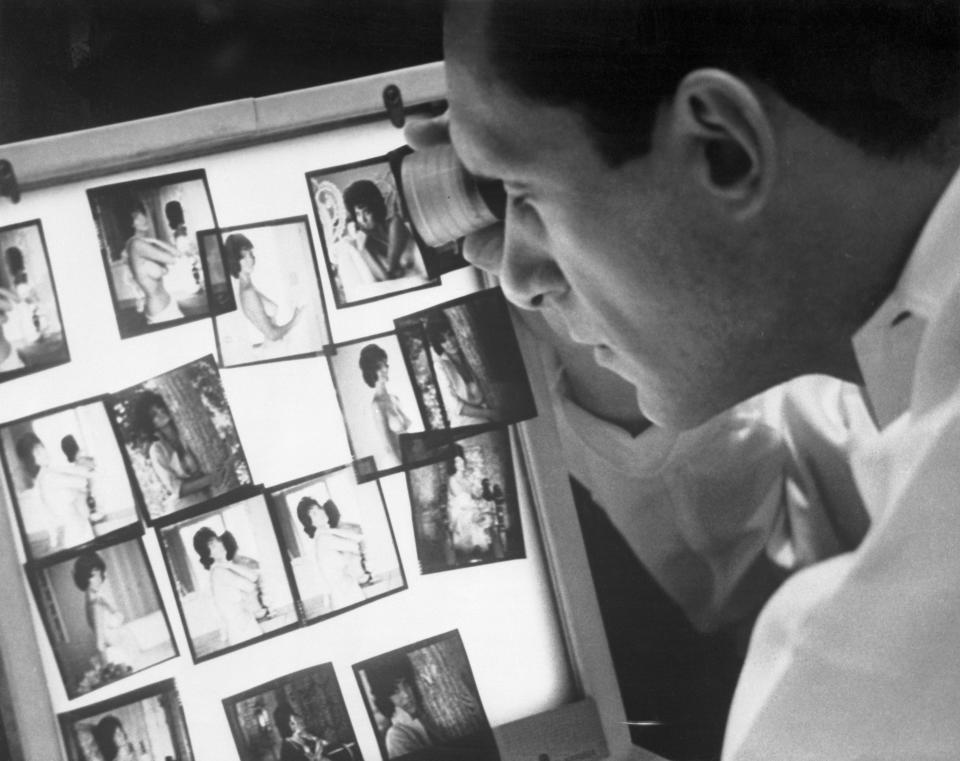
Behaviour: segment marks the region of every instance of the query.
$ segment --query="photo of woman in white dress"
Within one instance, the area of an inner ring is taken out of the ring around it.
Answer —
[[[482,486],[474,474],[469,472],[464,449],[459,445],[454,445],[454,456],[448,464],[447,507],[448,528],[452,545],[458,559],[468,562],[479,562],[491,548],[494,517],[490,508],[490,503],[483,499]]]
[[[209,571],[210,589],[221,625],[220,629],[223,645],[227,647],[258,637],[264,632],[259,622],[270,613],[262,601],[262,578],[258,562],[251,559],[241,560],[237,555],[237,545],[231,533],[227,532],[219,536],[210,527],[202,527],[194,534],[193,545],[203,567]]]
[[[369,583],[371,576],[364,568],[364,543],[362,534],[340,529],[340,512],[333,500],[328,499],[322,505],[310,496],[301,499],[297,506],[297,516],[307,536],[312,540],[314,560],[321,587],[326,597],[329,610],[334,611],[363,601],[365,597],[360,582]]]

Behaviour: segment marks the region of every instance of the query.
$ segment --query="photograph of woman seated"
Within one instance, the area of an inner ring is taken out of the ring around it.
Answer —
[[[209,314],[205,280],[196,245],[189,231],[213,226],[214,221],[203,172],[193,172],[188,174],[154,178],[92,189],[88,195],[100,236],[103,259],[109,275],[115,310],[121,337],[125,338]]]
[[[499,757],[459,633],[454,631],[370,659],[354,666],[384,758],[394,761],[488,761]]]
[[[465,438],[452,445],[442,445],[443,459],[408,471],[408,484],[419,560],[424,574],[481,564],[525,557],[508,429],[496,430]]]
[[[363,761],[333,667],[329,662],[286,675],[223,700],[239,757],[243,761]]]
[[[353,467],[348,465],[325,474],[309,477],[271,491],[270,498],[280,524],[280,535],[285,555],[289,558],[300,596],[305,620],[310,621],[344,611],[356,605],[404,589],[406,585],[384,501],[377,480],[357,484]]]
[[[98,401],[0,426],[0,441],[7,464],[16,512],[26,538],[26,549],[31,558],[37,558],[78,546],[138,520],[134,495],[128,479],[121,452],[102,402]]]
[[[264,603],[263,581],[259,564],[255,559],[239,556],[236,540],[229,531],[218,536],[211,528],[203,527],[194,534],[193,545],[201,564],[209,573],[210,591],[221,623],[220,632],[224,646],[231,646],[259,636],[264,632],[259,623],[270,614]]]
[[[437,282],[428,279],[421,252],[400,209],[400,200],[388,163],[384,161],[366,162],[341,170],[313,172],[308,174],[318,226],[322,229],[325,253],[338,307],[364,302]]]
[[[212,357],[205,357],[113,395],[109,405],[151,518],[167,515],[227,493],[252,482],[216,365]]]
[[[280,633],[298,625],[298,618],[282,555],[264,497],[260,494],[159,529],[161,546],[172,583],[176,591],[180,612],[195,661],[199,661],[244,644],[258,641],[269,635]]]
[[[221,308],[215,318],[218,344],[224,367],[319,352],[330,342],[329,330],[313,245],[306,216],[202,232],[199,237],[214,294],[229,288],[228,298],[237,308]]]
[[[68,696],[83,694],[175,656],[176,651],[157,591],[139,538],[124,540],[96,551],[84,550],[71,557],[30,571],[38,594],[38,605],[47,628]]]
[[[173,680],[169,680],[60,716],[69,761],[192,761],[193,757]]]
[[[0,381],[18,377],[32,371],[51,367],[69,361],[69,356],[40,221],[0,228]]]

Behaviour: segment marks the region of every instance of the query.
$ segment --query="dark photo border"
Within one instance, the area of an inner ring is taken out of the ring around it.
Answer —
[[[388,154],[371,158],[310,171],[305,173],[307,192],[313,212],[318,236],[321,242],[330,287],[336,310],[372,303],[415,291],[440,286],[439,277],[430,277],[423,283],[399,290],[391,291],[381,295],[353,300],[341,300],[336,284],[335,268],[330,251],[331,242],[327,242],[320,213],[314,200],[312,180],[324,180],[326,175],[346,171],[381,165],[390,170],[391,177],[394,177]],[[421,240],[416,236],[414,240],[426,267],[426,257],[420,246]]]
[[[203,184],[214,226],[219,227],[215,208],[205,170],[201,168],[137,179],[89,188],[86,192],[90,209],[97,231],[99,248],[120,338],[124,340],[201,320],[208,320],[213,313],[214,306],[211,302],[206,270],[201,266],[205,280],[203,287],[206,309],[202,313],[187,315],[179,319],[144,325],[134,328],[125,327],[121,319],[117,290],[112,277],[110,263],[110,254],[104,237],[101,206],[104,197],[127,190],[132,191],[200,180]]]
[[[292,571],[283,554],[279,527],[265,490],[260,484],[251,491],[240,495],[230,494],[166,517],[154,527],[171,587],[174,591],[178,613],[187,641],[193,663],[198,664],[290,632],[302,626],[300,613],[301,605]],[[187,621],[181,597],[177,591],[178,577],[173,565],[163,532],[184,523],[258,497],[262,500],[263,507],[269,517],[278,553],[281,557],[285,580],[290,591],[295,619],[289,623],[238,643],[226,646],[209,653],[199,655]]]
[[[166,698],[165,706],[171,731],[171,738],[178,754],[177,761],[193,761],[194,757],[188,730],[175,680],[171,678],[135,690],[105,701],[68,712],[57,714],[69,761],[85,761],[73,726],[84,719],[133,704],[154,697]]]
[[[54,274],[50,258],[49,249],[43,229],[42,220],[39,218],[0,227],[0,234],[10,230],[33,226],[37,227],[41,245],[43,249],[44,259],[49,275],[51,288],[58,319],[60,324],[62,340],[62,347],[57,349],[54,361],[37,365],[32,367],[28,365],[23,368],[0,373],[0,384],[9,381],[69,363],[71,358],[66,326],[64,321]]]
[[[45,633],[57,664],[63,686],[68,698],[74,699],[82,695],[92,694],[99,689],[116,684],[124,679],[179,657],[180,651],[170,623],[169,613],[163,603],[156,577],[155,571],[147,555],[143,540],[144,535],[141,526],[137,523],[111,536],[110,541],[99,541],[65,552],[45,557],[38,561],[25,563],[23,567],[32,592],[38,613],[43,623]],[[173,651],[171,656],[104,683],[86,692],[80,692],[67,684],[65,666],[62,655],[54,644],[56,640],[52,625],[44,611],[44,593],[38,576],[49,567],[63,563],[87,552],[96,552],[132,541],[137,542],[141,558],[149,576],[149,581],[159,608],[162,613],[169,640]]]
[[[354,476],[358,486],[367,486],[375,482],[392,544],[401,578],[401,584],[397,587],[361,601],[318,616],[307,617],[300,590],[296,582],[290,554],[286,549],[290,540],[285,538],[278,513],[283,509],[280,503],[280,494],[315,481],[323,480],[338,473],[352,468],[351,464],[346,464],[305,476],[268,488],[266,494],[281,547],[289,579],[297,601],[298,611],[302,625],[307,626],[324,621],[409,589],[408,581],[393,525],[380,480],[376,479],[361,482]]]
[[[323,287],[317,254],[307,215],[299,215],[219,228],[211,228],[199,230],[196,235],[202,265],[206,282],[210,284],[209,264],[203,240],[210,235],[217,235],[219,254],[224,272],[228,273],[224,257],[223,246],[224,236],[231,233],[283,225],[302,224],[306,235],[322,314],[322,324],[328,340],[318,350],[231,364],[225,363],[218,318],[223,315],[240,309],[233,294],[232,276],[226,274],[229,291],[229,299],[222,304],[211,304],[211,318],[218,355],[218,364],[224,368],[236,368],[281,361],[320,356],[328,354],[333,342],[326,296],[323,292]]]

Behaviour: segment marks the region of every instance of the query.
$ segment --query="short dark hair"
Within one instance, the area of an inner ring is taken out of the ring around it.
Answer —
[[[133,234],[133,229],[132,218],[133,214],[138,212],[147,215],[146,209],[141,199],[132,193],[126,192],[117,197],[116,208],[120,216],[120,224],[126,229],[128,234]]]
[[[368,209],[376,221],[381,223],[386,220],[387,214],[386,205],[382,193],[373,181],[362,179],[351,183],[345,190],[343,194],[343,200],[350,220],[354,219],[354,210],[358,205]]]
[[[123,730],[123,726],[120,720],[112,715],[107,715],[101,719],[91,730],[94,741],[104,761],[114,761],[119,752],[119,748],[114,740],[117,729]]]
[[[224,265],[231,276],[235,278],[239,276],[241,268],[241,261],[244,251],[253,250],[254,247],[251,241],[244,235],[240,233],[231,233],[224,241]]]
[[[5,257],[7,262],[7,266],[11,274],[15,276],[24,272],[25,268],[23,253],[19,247],[11,246],[5,250]]]
[[[201,565],[208,571],[213,564],[213,559],[210,552],[210,543],[215,540],[220,541],[224,546],[227,559],[231,560],[235,557],[238,550],[237,541],[231,532],[226,531],[219,535],[209,527],[204,526],[197,530],[193,538],[193,546],[199,557]]]
[[[413,666],[405,652],[380,657],[366,669],[367,681],[377,710],[388,719],[392,717],[395,707],[390,697],[395,691],[397,683],[404,680],[416,691],[416,680]]]
[[[657,108],[672,97],[684,75],[701,67],[719,68],[772,87],[782,98],[836,134],[879,156],[897,157],[922,147],[944,121],[960,110],[960,5],[954,0],[926,0],[922,4],[900,0],[622,0],[565,0],[559,13],[555,0],[493,0],[486,27],[487,57],[497,77],[523,95],[553,105],[573,108],[584,116],[600,153],[612,167],[649,151]]]
[[[72,575],[75,585],[82,591],[86,591],[89,585],[90,577],[94,571],[100,571],[104,576],[106,572],[106,565],[104,560],[95,551],[88,551],[79,555],[76,559],[73,566]]]
[[[34,454],[34,451],[37,445],[43,446],[42,440],[32,431],[28,431],[19,437],[16,441],[14,447],[17,456],[21,461],[31,478],[35,478],[39,470]]]
[[[281,737],[285,739],[292,736],[293,732],[290,726],[290,721],[293,716],[301,716],[301,714],[292,707],[289,703],[283,702],[278,705],[274,712],[274,722]]]
[[[388,362],[388,356],[385,350],[377,344],[368,344],[361,349],[359,360],[359,365],[365,383],[372,388],[376,385],[378,372],[381,364]]]

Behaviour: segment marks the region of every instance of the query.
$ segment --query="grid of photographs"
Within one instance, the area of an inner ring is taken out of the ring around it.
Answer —
[[[194,761],[191,745],[178,694],[173,680],[167,680],[129,693],[123,696],[59,716],[60,725],[70,761]]]
[[[199,170],[98,187],[86,191],[99,237],[100,247],[121,338],[127,338],[209,316],[210,312],[206,278],[199,254],[195,231],[217,227],[217,223],[204,171]]]
[[[0,427],[0,449],[25,549],[29,557],[34,559],[79,546],[138,522],[137,501],[121,451],[102,399],[96,399],[8,423]]]
[[[536,417],[536,409],[523,361],[502,292],[498,289],[488,289],[396,320],[395,324],[406,364],[414,383],[420,408],[431,429],[478,426],[493,427]]]
[[[404,451],[415,451],[417,460],[430,460],[427,464],[408,470],[406,474],[421,573],[425,574],[526,557],[525,553],[509,431],[502,428],[457,439],[438,433],[404,436]]]
[[[29,566],[27,570],[68,696],[77,697],[177,656],[178,652],[159,594],[155,578],[136,526],[134,535],[119,539],[112,543],[52,557],[44,562]]]
[[[223,702],[239,756],[244,761],[363,761],[347,709],[332,664],[326,663],[281,677],[226,699]]]
[[[203,319],[209,322],[218,356],[205,356],[123,389],[0,424],[0,456],[26,559],[24,568],[69,701],[181,656],[157,582],[169,583],[194,664],[354,611],[409,588],[390,514],[411,521],[421,573],[427,574],[525,557],[508,425],[536,414],[507,309],[499,290],[478,292],[395,320],[395,330],[336,344],[331,334],[320,267],[306,215],[219,227],[204,169],[99,186],[87,191],[120,338],[127,339]],[[440,275],[465,265],[459,241],[437,250],[424,245],[411,225],[397,183],[397,154],[306,174],[335,308],[346,308],[438,285]],[[358,685],[385,759],[498,758],[461,637],[454,631],[355,664]],[[333,667],[328,663],[275,679],[222,701],[242,759],[357,761],[363,759]],[[41,221],[0,227],[0,382],[70,360]],[[59,715],[70,761],[137,759],[190,761],[193,757],[175,685],[169,680]],[[387,504],[379,478],[404,472],[411,506]],[[167,574],[156,573],[144,542],[145,524],[156,538]]]
[[[270,499],[274,506],[284,552],[289,561],[301,601],[304,620],[309,623],[407,588],[406,581],[379,481],[357,483],[352,467],[344,466],[326,473],[311,476],[271,490]]]
[[[59,305],[58,297],[42,227],[39,219],[0,228],[0,382],[66,363],[70,358]]]
[[[428,276],[421,250],[405,217],[393,173],[387,158],[383,157],[310,172],[305,175],[323,245],[324,256],[337,308],[353,306],[420,288],[439,285],[439,280]]]
[[[205,357],[110,396],[110,411],[145,504],[148,521],[160,518],[250,485],[252,481],[215,362],[212,357]]]
[[[320,283],[318,267],[306,216],[202,231],[197,236],[215,305],[214,327],[222,367],[236,366],[321,352],[330,342],[329,325]]]
[[[498,761],[500,756],[484,711],[468,659],[459,632],[453,631],[375,657],[354,665],[354,671],[384,759],[393,761]]]

